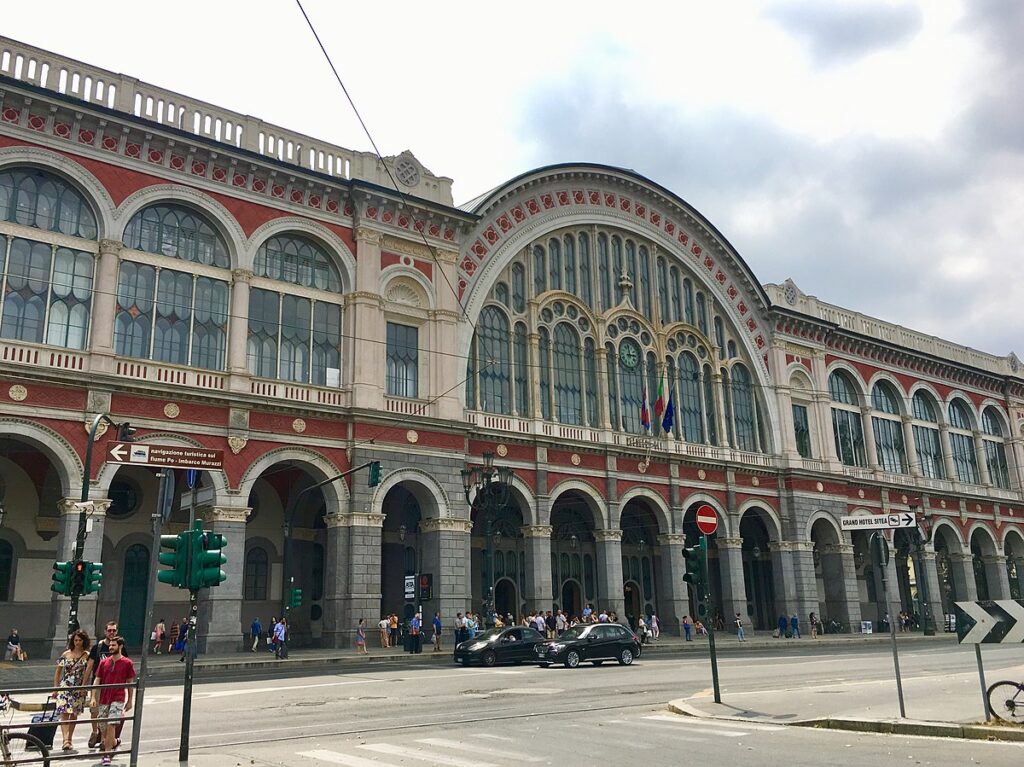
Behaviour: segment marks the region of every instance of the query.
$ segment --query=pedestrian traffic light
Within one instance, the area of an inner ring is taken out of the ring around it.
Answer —
[[[84,561],[85,569],[84,594],[98,593],[102,585],[103,572],[103,564],[94,562]]]
[[[86,563],[82,560],[77,560],[72,563],[71,578],[69,596],[81,596],[85,594],[86,576]]]
[[[117,425],[118,430],[117,439],[122,442],[130,442],[134,441],[134,434],[138,431],[127,422],[125,422]]]
[[[189,589],[196,589],[217,586],[226,579],[226,575],[220,566],[228,561],[221,550],[227,543],[225,536],[212,532],[203,532],[202,523],[197,521],[192,532],[192,560],[189,575]]]
[[[708,583],[706,563],[706,537],[702,537],[700,546],[683,549],[686,571],[683,577],[684,581],[688,583],[694,594],[696,603],[696,611],[699,618],[704,619],[708,618]]]
[[[53,563],[53,569],[51,591],[63,595],[70,596],[71,592],[72,570],[73,563],[69,561],[58,562]]]
[[[177,535],[161,535],[160,540],[160,546],[161,550],[158,556],[159,564],[169,568],[157,572],[158,581],[180,588],[186,588],[188,584],[188,560],[190,531]]]
[[[373,461],[369,464],[368,487],[374,487],[380,484],[381,474],[381,465],[379,461]]]
[[[291,609],[299,608],[302,604],[302,589],[298,588],[293,588],[289,590],[288,607]]]
[[[432,598],[432,574],[420,574],[419,579],[419,602],[428,601]]]

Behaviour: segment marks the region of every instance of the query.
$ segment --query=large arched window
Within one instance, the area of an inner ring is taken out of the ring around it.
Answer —
[[[531,401],[530,390],[530,380],[528,362],[528,344],[526,324],[522,322],[518,322],[515,327],[514,338],[514,365],[515,393],[516,399],[515,406],[517,414],[523,417],[532,417],[530,406]]]
[[[331,257],[320,246],[304,237],[289,234],[272,237],[261,245],[257,253],[254,278],[249,297],[248,352],[249,368],[251,375],[324,386],[338,386],[341,379],[341,342],[342,310],[339,293],[342,288],[340,273]],[[293,285],[305,289],[298,295]]]
[[[861,415],[855,388],[846,373],[841,371],[834,371],[829,377],[829,391],[832,402],[832,415],[837,455],[843,464],[862,467],[866,465],[866,459]]]
[[[70,184],[54,174],[38,169],[23,168],[0,171],[0,220],[42,230],[87,239],[95,239],[98,235],[97,222],[94,214],[80,192]]]
[[[72,186],[56,176],[40,170],[23,169],[0,172],[0,338],[78,349],[83,349],[87,346],[93,289],[96,242],[85,242],[78,248],[37,241],[12,232],[5,233],[2,221],[93,241],[97,235],[96,219],[81,194]]]
[[[872,404],[875,411],[872,415],[872,423],[878,463],[882,470],[893,473],[906,473],[906,453],[904,444],[898,396],[892,386],[886,382],[878,381],[872,389]]]
[[[325,291],[338,292],[342,289],[339,271],[326,251],[314,242],[306,238],[294,235],[280,235],[266,240],[258,249],[253,272],[259,276]]]
[[[996,486],[1005,489],[1010,489],[1009,473],[1006,458],[1004,436],[1000,417],[994,407],[989,406],[984,409],[982,416],[982,441],[985,459],[991,483]]]
[[[972,428],[972,421],[966,404],[961,399],[953,399],[948,406],[950,446],[957,479],[961,482],[972,484],[980,484],[980,480]]]
[[[704,431],[702,423],[701,392],[698,363],[695,356],[687,352],[683,352],[678,357],[679,384],[679,398],[676,406],[682,439],[687,442],[694,443],[704,443]]]
[[[945,479],[945,469],[939,432],[937,425],[938,421],[934,400],[924,391],[918,390],[912,398],[912,429],[918,466],[923,477],[937,479]]]
[[[478,352],[481,408],[489,412],[511,414],[512,403],[510,391],[510,336],[508,320],[505,314],[495,306],[485,307],[481,314],[478,333],[479,347]]]
[[[160,203],[146,208],[135,214],[129,222],[124,234],[124,243],[128,248],[221,268],[230,268],[230,260],[224,240],[210,222],[201,214],[187,207],[171,203]]]
[[[736,447],[742,450],[751,451],[758,450],[759,434],[755,402],[751,377],[746,367],[741,364],[735,364],[731,371],[732,387],[732,400],[735,424]]]
[[[114,327],[114,349],[119,355],[216,370],[225,369],[229,294],[227,269],[230,265],[225,245],[216,230],[198,213],[177,205],[159,204],[140,211],[130,221],[124,236],[127,247],[168,257],[167,263],[156,266],[135,260],[130,252],[125,252],[119,269]],[[190,261],[202,266],[181,269],[180,260]]]
[[[257,601],[266,600],[268,596],[268,577],[269,571],[268,556],[266,550],[261,547],[253,547],[247,552],[244,567],[244,576],[243,599],[249,601]]]
[[[563,321],[555,327],[553,349],[553,372],[556,409],[555,414],[557,420],[562,423],[573,424],[581,424],[585,421],[582,408],[581,353],[579,336],[571,325]]]

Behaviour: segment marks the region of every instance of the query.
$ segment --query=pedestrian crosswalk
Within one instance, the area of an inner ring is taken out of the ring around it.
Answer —
[[[547,757],[534,755],[532,748],[534,741],[490,732],[460,732],[423,737],[407,734],[389,738],[367,738],[330,748],[319,748],[300,751],[295,755],[304,759],[300,764],[341,765],[345,767],[380,767],[386,764],[422,764],[440,767],[500,767],[512,760],[527,763],[541,763],[550,761]],[[698,719],[667,713],[615,718],[596,718],[560,732],[560,739],[571,738],[570,731],[575,729],[591,745],[596,733],[615,742],[634,737],[638,731],[652,733],[661,731],[675,742],[699,743],[734,739],[783,731],[784,727],[768,724]]]

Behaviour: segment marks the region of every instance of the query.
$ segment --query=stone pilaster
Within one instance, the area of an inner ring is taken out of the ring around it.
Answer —
[[[682,617],[690,614],[688,586],[683,579],[685,572],[685,561],[682,553],[685,543],[685,536],[681,534],[661,534],[657,539],[660,549],[660,584],[658,606],[658,614],[665,633],[680,634]]]
[[[1011,598],[1009,579],[1006,565],[1007,557],[1000,555],[989,555],[982,558],[989,590],[989,598],[993,600],[1006,600]]]
[[[416,605],[423,611],[425,619],[432,619],[434,612],[440,611],[444,624],[451,626],[457,612],[465,612],[471,603],[470,535],[473,523],[469,520],[451,518],[428,518],[420,521],[420,534],[422,538],[422,573],[430,573],[433,577],[433,599]]]
[[[809,542],[794,542],[790,544],[790,554],[796,591],[797,611],[803,631],[809,631],[809,613],[813,611],[820,615],[813,552],[813,543]]]
[[[113,343],[113,331],[117,297],[117,287],[119,255],[123,246],[119,241],[104,239],[99,242],[95,284],[99,288],[93,295],[89,343],[89,348],[93,355],[100,355],[91,361],[94,373],[97,366],[112,371]]]
[[[973,566],[973,557],[970,553],[966,554],[959,554],[949,553],[949,560],[955,601],[973,601],[978,599],[977,588]]]
[[[723,538],[716,539],[716,544],[719,554],[719,571],[721,582],[721,602],[724,620],[728,631],[737,612],[742,616],[746,628],[751,629],[750,617],[747,610],[747,598],[745,587],[742,558],[742,538]]]
[[[621,557],[621,547],[622,531],[618,529],[605,529],[595,531],[597,553],[598,601],[595,605],[596,610],[603,608],[616,613],[621,619],[625,619],[625,606]]]
[[[526,575],[526,590],[522,596],[526,611],[545,610],[551,609],[553,603],[550,558],[553,527],[549,525],[534,525],[521,528],[524,536]]]
[[[325,647],[342,647],[353,629],[348,613],[349,573],[348,557],[350,525],[349,515],[341,514],[329,514],[324,517],[326,530],[325,555],[325,584],[323,606],[322,642]]]
[[[782,612],[788,617],[796,613],[803,621],[803,617],[798,602],[798,596],[793,559],[793,543],[786,541],[776,541],[769,544],[769,554],[772,565],[775,611]]]
[[[871,408],[867,406],[861,406],[860,410],[864,440],[867,466],[874,471],[879,471],[880,469],[871,413]]]
[[[933,629],[940,634],[943,630],[943,608],[941,591],[936,564],[936,556],[934,550],[922,549],[918,557],[919,568],[921,572],[920,578],[927,582],[927,605],[922,604],[922,613],[929,610]],[[923,614],[922,616],[922,631],[923,629]]]
[[[921,476],[922,472],[917,460],[916,443],[913,432],[911,416],[905,414],[901,417],[901,421],[906,461],[911,475],[915,477]]]
[[[250,270],[237,269],[232,271],[232,284],[230,304],[231,312],[228,321],[227,369],[231,377],[231,388],[236,391],[248,391],[248,362],[247,357],[248,323],[250,296],[250,282],[254,275]]]
[[[988,464],[985,453],[983,436],[981,430],[974,430],[972,433],[972,443],[974,447],[979,472],[980,484],[985,485],[989,485],[993,484]]]
[[[245,525],[250,509],[213,506],[201,511],[205,529],[224,536],[229,544],[224,550],[227,561],[222,567],[227,577],[224,582],[203,592],[200,599],[198,620],[199,646],[200,652],[234,652],[242,649],[249,624],[243,625],[241,610],[244,586],[244,545],[246,534]]]
[[[854,556],[854,546],[847,544],[834,544],[825,547],[821,555],[821,563],[825,595],[825,602],[818,616],[824,619],[835,619],[847,625],[848,631],[858,631],[861,618],[861,611]]]

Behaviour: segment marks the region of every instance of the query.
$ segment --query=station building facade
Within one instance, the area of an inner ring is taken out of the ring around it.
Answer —
[[[303,589],[304,605],[292,613],[296,642],[345,647],[358,619],[408,611],[405,576],[431,573],[434,591],[422,609],[445,617],[492,602],[502,614],[600,605],[628,618],[656,612],[669,631],[695,609],[684,580],[683,548],[697,543],[696,508],[709,504],[720,518],[709,544],[714,612],[769,631],[780,614],[832,618],[851,631],[901,610],[920,615],[925,584],[936,626],[957,599],[1020,597],[1024,578],[1024,379],[1017,356],[988,354],[822,302],[791,283],[764,284],[712,223],[668,189],[631,171],[580,162],[531,170],[461,207],[453,204],[450,179],[431,173],[409,152],[381,160],[10,40],[0,39],[0,589],[0,619],[40,649],[60,645],[69,602],[49,592],[51,563],[72,556],[82,493],[91,501],[85,557],[105,564],[103,589],[83,602],[83,623],[90,629],[112,618],[136,646],[149,636],[143,608],[159,482],[150,468],[117,465],[106,452],[113,432],[101,433],[84,479],[88,427],[96,413],[133,424],[138,443],[222,449],[224,470],[202,474],[197,516],[228,539],[227,581],[201,596],[200,632],[207,649],[240,649],[250,620],[278,614],[286,576]],[[921,546],[910,530],[889,531],[888,606],[864,531],[843,531],[841,517],[913,512],[925,531]],[[470,506],[460,473],[485,459],[514,471],[508,504],[482,509]],[[372,489],[360,473],[307,493],[309,486],[373,459],[383,463],[383,481]],[[177,619],[186,612],[187,594],[159,584],[154,618]],[[190,495],[179,483],[166,533],[186,527]],[[295,505],[293,568],[283,571],[285,511]],[[641,422],[645,395],[650,404],[651,429]]]

